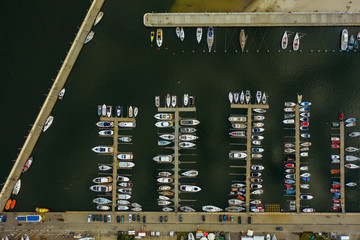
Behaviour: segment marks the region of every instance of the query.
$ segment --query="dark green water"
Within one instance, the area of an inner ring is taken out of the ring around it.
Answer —
[[[133,201],[143,205],[144,210],[161,210],[156,204],[156,171],[159,167],[151,158],[162,151],[156,146],[157,132],[153,116],[156,112],[153,100],[155,95],[165,96],[167,92],[181,96],[184,92],[196,96],[197,117],[201,122],[198,131],[198,147],[194,156],[183,156],[184,160],[196,161],[196,164],[182,164],[181,169],[198,169],[200,174],[194,182],[203,189],[200,193],[180,196],[185,199],[197,199],[191,203],[199,211],[201,205],[212,204],[224,208],[227,204],[229,186],[231,182],[228,153],[231,148],[228,133],[230,125],[227,120],[230,113],[227,92],[245,89],[266,91],[269,96],[270,109],[266,114],[263,164],[265,168],[262,201],[269,204],[281,204],[282,209],[287,207],[283,183],[283,140],[290,132],[283,130],[283,102],[296,100],[296,93],[302,93],[304,100],[312,101],[310,130],[312,145],[308,161],[311,175],[311,193],[316,199],[303,204],[314,208],[318,211],[329,211],[331,207],[330,183],[331,153],[329,138],[331,133],[329,123],[337,118],[338,113],[345,112],[346,116],[359,117],[359,53],[338,53],[341,27],[315,28],[245,28],[248,35],[247,53],[240,53],[238,40],[239,28],[215,28],[216,39],[213,53],[208,53],[205,41],[198,45],[195,38],[195,29],[186,29],[186,38],[183,43],[177,40],[174,29],[164,29],[164,43],[160,51],[150,46],[149,39],[150,30],[142,25],[142,14],[152,11],[164,12],[172,6],[166,0],[153,3],[142,1],[122,3],[109,1],[102,7],[106,15],[95,29],[95,38],[83,49],[66,85],[66,95],[55,107],[52,114],[55,118],[53,125],[40,139],[33,153],[35,160],[30,170],[22,176],[23,185],[18,197],[17,211],[31,211],[37,206],[47,207],[54,211],[77,210],[94,210],[95,206],[90,201],[97,196],[88,189],[93,178],[97,176],[97,163],[110,163],[111,157],[101,157],[90,151],[93,146],[112,143],[110,139],[99,138],[95,124],[98,120],[97,105],[104,103],[112,105],[137,105],[140,111],[137,121],[137,128],[130,133],[134,136],[134,145],[121,146],[119,150],[134,151],[136,167],[131,172],[134,185]],[[29,129],[36,116],[48,90],[66,54],[90,3],[84,0],[75,1],[42,1],[14,3],[6,0],[0,3],[0,75],[2,79],[2,93],[0,97],[3,111],[1,147],[2,153],[0,174],[2,180],[6,177]],[[285,30],[307,34],[301,40],[300,52],[279,52],[281,36]],[[359,192],[357,187],[347,191],[347,211],[358,211]],[[359,181],[358,170],[347,170],[347,180]],[[358,139],[352,139],[351,146],[359,146]],[[348,28],[352,34],[358,29]]]

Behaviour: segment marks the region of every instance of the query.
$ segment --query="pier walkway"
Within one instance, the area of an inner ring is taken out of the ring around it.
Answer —
[[[174,199],[174,211],[178,213],[179,205],[180,207],[179,200],[179,149],[179,130],[180,126],[179,123],[180,119],[180,115],[178,115],[182,112],[194,112],[196,111],[196,107],[172,107],[168,108],[164,107],[159,107],[157,112],[174,112],[174,137],[175,135],[174,144],[174,194],[175,192]]]
[[[143,22],[146,27],[206,27],[210,26],[219,27],[253,27],[276,26],[280,27],[287,26],[360,26],[360,12],[278,12],[213,12],[209,13],[205,12],[202,13],[146,13],[143,17]]]
[[[298,102],[295,107],[295,194],[296,212],[300,214],[301,209],[300,208],[300,196],[301,192],[300,187],[300,163],[301,165],[300,158],[300,112],[299,110],[300,106]]]
[[[113,139],[113,146],[114,150],[112,154],[113,158],[113,163],[112,168],[113,172],[112,177],[113,177],[112,188],[112,212],[115,212],[116,210],[117,203],[116,203],[118,191],[117,193],[117,177],[118,173],[117,171],[119,168],[118,163],[119,161],[117,157],[119,153],[118,149],[119,137],[119,128],[118,123],[123,121],[130,122],[134,122],[137,120],[134,118],[114,117],[110,117],[110,118],[102,116],[101,118],[100,116],[100,121],[110,121],[114,122],[113,132],[114,130]]]
[[[63,88],[70,73],[84,44],[86,37],[90,31],[97,15],[105,1],[106,0],[93,0],[90,8],[79,30],[67,55],[51,88],[37,117],[18,156],[10,173],[0,193],[0,211],[3,210],[7,201],[10,197],[13,189],[22,172],[23,167],[33,150],[42,131],[45,122],[50,114],[58,99],[58,95],[62,88]]]
[[[345,123],[344,121],[340,121],[340,192],[341,194],[340,198],[341,208],[342,213],[345,213],[345,169],[345,151],[344,153],[345,145]]]
[[[250,211],[250,191],[251,193],[250,187],[251,181],[250,183],[251,175],[250,177],[251,167],[251,150],[252,144],[251,146],[252,141],[251,137],[252,133],[251,131],[252,127],[252,109],[256,108],[269,109],[269,105],[267,104],[231,104],[231,108],[243,109],[247,109],[247,134],[246,139],[247,137],[247,142],[246,147],[247,145],[246,172],[246,193],[245,204],[247,213],[251,212]]]

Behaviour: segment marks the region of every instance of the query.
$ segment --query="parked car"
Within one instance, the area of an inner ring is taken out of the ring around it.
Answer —
[[[137,222],[140,222],[140,215],[138,213],[137,218]]]
[[[159,219],[161,223],[163,220],[163,216],[159,216],[161,217]]]
[[[181,213],[179,216],[179,221],[182,222],[183,221],[183,217]]]
[[[88,216],[88,222],[91,222],[92,215],[90,213]],[[0,222],[1,222],[1,221],[0,220]]]
[[[206,216],[204,215],[202,215],[202,221],[205,222],[206,220]]]
[[[107,215],[107,222],[111,222],[111,215]]]
[[[132,214],[129,214],[128,219],[129,222],[133,221],[132,220]]]
[[[164,218],[165,223],[166,222],[168,221],[168,217],[166,215]]]
[[[275,227],[276,231],[283,231],[283,227],[276,227],[276,229]]]
[[[238,219],[238,223],[241,224],[241,217],[239,215]]]
[[[144,214],[143,219],[143,223],[146,223],[146,216]]]
[[[120,216],[118,216],[116,217],[117,223],[120,223]]]
[[[248,217],[248,224],[251,224],[252,220],[251,217]]]

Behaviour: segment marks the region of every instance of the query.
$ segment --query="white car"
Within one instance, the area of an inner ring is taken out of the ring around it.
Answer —
[[[107,222],[111,222],[111,215],[108,215],[107,218]]]
[[[128,219],[130,223],[132,220],[132,214],[129,214],[129,218]]]
[[[90,213],[88,216],[88,222],[91,222],[91,219],[92,215]]]

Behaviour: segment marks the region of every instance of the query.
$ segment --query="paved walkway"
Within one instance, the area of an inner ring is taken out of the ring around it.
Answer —
[[[213,26],[218,27],[222,26],[231,27],[280,26],[360,26],[360,14],[357,12],[300,12],[284,13],[280,12],[260,13],[250,13],[244,12],[236,13],[230,12],[226,13],[222,12],[210,13],[203,12],[205,13],[146,13],[143,18],[143,22],[146,27],[176,27],[180,26],[187,27],[202,27]]]
[[[94,0],[82,24],[70,49],[49,93],[38,115],[20,152],[4,186],[1,191],[0,196],[0,211],[2,211],[7,201],[10,197],[14,186],[17,180],[21,175],[23,167],[33,150],[42,131],[45,122],[50,114],[58,99],[58,95],[62,88],[63,88],[70,73],[84,44],[84,42],[93,25],[95,19],[105,0]],[[54,124],[56,124],[56,119],[54,119]]]

